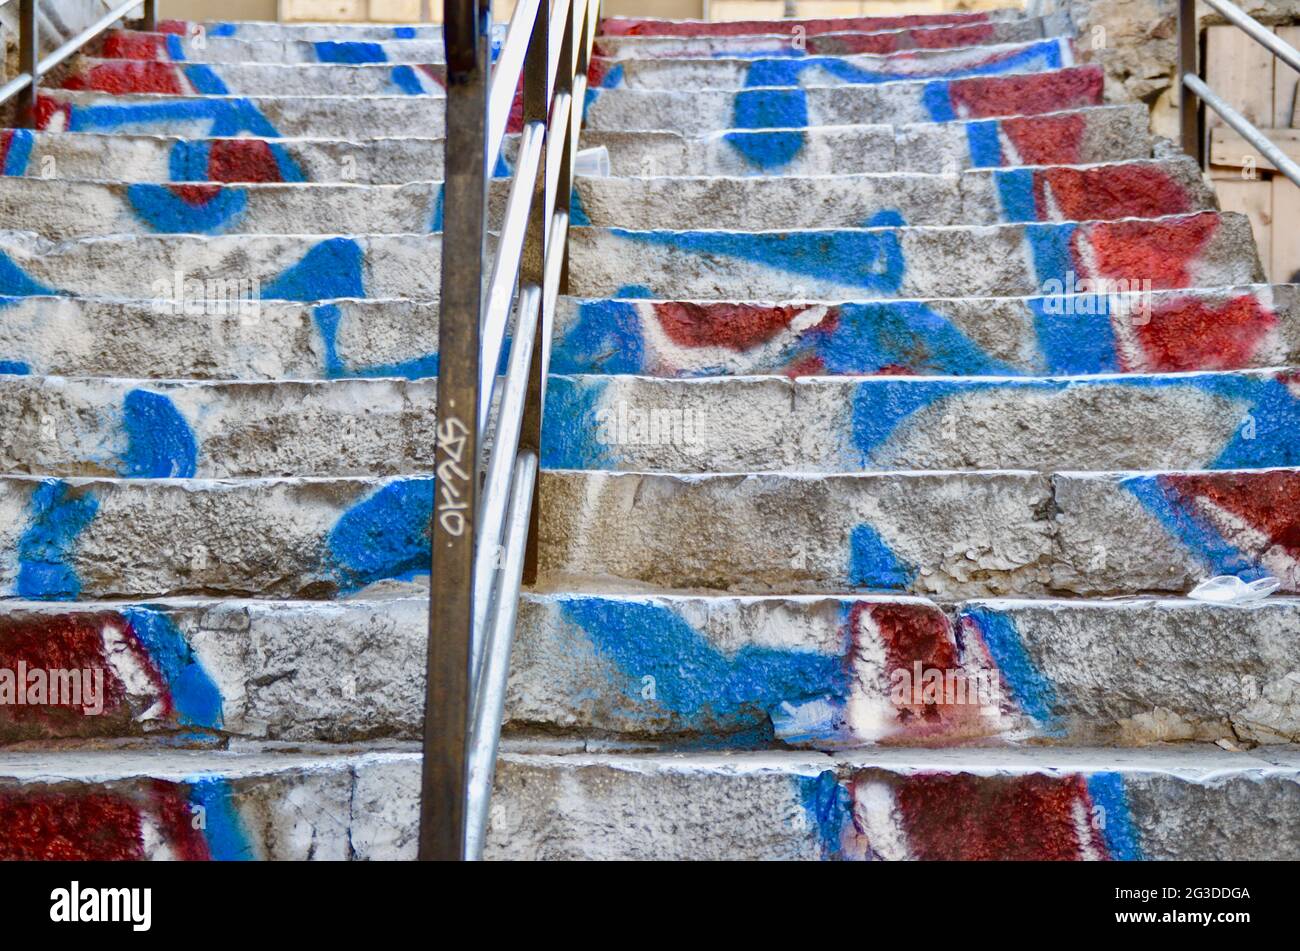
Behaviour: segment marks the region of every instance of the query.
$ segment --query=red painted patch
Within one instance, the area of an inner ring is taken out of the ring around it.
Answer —
[[[1079,163],[1086,120],[1079,115],[1007,118],[1000,122],[1000,131],[1006,134],[1022,165],[1050,165]]]
[[[38,95],[34,111],[34,123],[37,130],[48,130],[53,124],[65,132],[70,124],[71,105],[67,103],[61,103],[49,97]],[[56,122],[56,117],[61,117],[61,121]]]
[[[980,45],[991,41],[995,31],[993,25],[976,23],[939,29],[910,30],[905,34],[907,45],[919,49],[944,49]]]
[[[609,72],[616,64],[613,60],[595,54],[589,63],[588,78],[588,86],[593,89],[600,88]]]
[[[207,204],[221,192],[221,185],[209,185],[190,184],[186,185],[168,185],[167,189],[187,204],[197,207]]]
[[[605,18],[600,22],[599,34],[610,36],[720,36],[765,35],[788,32],[801,26],[807,35],[841,32],[874,32],[925,26],[987,22],[987,13],[956,13],[891,17],[861,17],[772,21],[760,20],[703,22],[624,18]]]
[[[164,36],[158,34],[140,33],[129,31],[110,31],[105,37],[99,56],[108,59],[156,60],[170,60]]]
[[[190,31],[191,25],[189,21],[174,19],[158,20],[156,32],[175,34],[184,36]]]
[[[158,61],[126,60],[118,62],[98,64],[85,71],[66,76],[61,88],[73,90],[84,90],[108,93],[116,95],[145,93],[168,94],[183,94],[187,89],[181,78],[179,68],[171,63]]]
[[[1082,776],[1048,776],[1039,774],[983,777],[966,774],[920,774],[899,781],[894,788],[901,818],[913,854],[921,860],[1020,860],[1024,861],[1073,860],[1081,857],[1074,816],[1077,803],[1090,815],[1090,799]],[[1094,830],[1089,830],[1090,843],[1099,855],[1107,854],[1103,844]]]
[[[767,307],[721,303],[666,302],[654,304],[656,316],[666,335],[679,346],[688,347],[720,346],[739,352],[766,342],[788,327],[795,317],[808,309],[800,306],[781,306]]]
[[[217,139],[210,142],[208,164],[208,179],[219,182],[278,182],[283,180],[280,169],[269,143],[263,140],[242,138],[238,139]]]
[[[950,81],[949,86],[950,103],[957,115],[963,118],[981,118],[997,116],[1032,115],[1102,104],[1103,72],[1099,66],[1087,66],[1044,73],[997,77],[980,77]]]
[[[1285,470],[1265,470],[1250,472],[1231,472],[1163,475],[1158,477],[1160,482],[1187,500],[1203,500],[1236,516],[1264,535],[1268,541],[1259,550],[1264,551],[1276,545],[1293,558],[1300,558],[1300,472]]]
[[[1194,297],[1178,299],[1153,309],[1149,321],[1144,324],[1134,324],[1133,331],[1141,347],[1142,366],[1126,366],[1125,370],[1177,371],[1200,370],[1233,370],[1252,366],[1259,347],[1278,322],[1277,315],[1263,306],[1254,295],[1243,295],[1216,305]]]
[[[1081,275],[1131,281],[1150,280],[1153,289],[1183,288],[1189,285],[1189,266],[1199,255],[1218,227],[1218,216],[1208,212],[1173,221],[1124,221],[1102,222],[1077,229],[1073,236],[1075,269]],[[1095,273],[1087,264],[1081,248],[1084,241],[1088,242],[1095,265]]]
[[[1087,168],[1055,168],[1036,170],[1034,174],[1034,193],[1039,220],[1049,220],[1048,191],[1062,221],[1109,220],[1127,217],[1151,218],[1185,213],[1191,210],[1191,202],[1182,186],[1167,174],[1153,166],[1107,165]]]
[[[447,89],[447,82],[444,67],[440,65],[424,64],[416,65],[416,68],[427,76],[443,90]]]

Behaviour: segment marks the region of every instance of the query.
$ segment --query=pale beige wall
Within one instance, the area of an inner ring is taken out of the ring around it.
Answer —
[[[415,21],[419,19],[419,0],[369,0],[374,10],[368,14],[366,0],[285,0],[286,18],[357,20],[372,16],[395,21],[402,20]],[[277,0],[160,0],[160,15],[169,18],[200,20],[274,20],[277,16]],[[698,18],[702,16],[702,0],[605,0],[604,8],[606,15],[637,15],[676,18]],[[508,0],[497,0],[498,13],[513,6]],[[441,0],[433,0],[432,5],[436,16],[441,7]]]

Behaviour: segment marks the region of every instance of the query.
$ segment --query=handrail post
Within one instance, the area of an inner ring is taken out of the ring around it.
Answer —
[[[419,859],[456,860],[465,858],[465,841],[476,524],[479,490],[478,414],[482,272],[486,240],[487,172],[485,164],[490,47],[490,4],[476,0],[446,0],[444,34],[447,68],[444,217],[440,303],[434,503],[430,533],[432,554],[420,820]]]
[[[36,103],[37,99],[39,50],[39,34],[36,13],[36,0],[19,0],[19,61],[18,68],[20,73],[30,76],[30,83],[16,96],[15,111],[15,125],[22,128],[34,128],[36,119]]]
[[[157,32],[157,0],[143,0],[143,12],[140,29],[145,32]]]
[[[1182,80],[1187,75],[1198,76],[1198,36],[1195,0],[1179,0],[1177,25],[1178,31],[1177,86],[1179,98],[1179,113],[1182,149],[1199,163],[1202,159],[1202,138],[1200,130],[1200,104],[1198,99]]]

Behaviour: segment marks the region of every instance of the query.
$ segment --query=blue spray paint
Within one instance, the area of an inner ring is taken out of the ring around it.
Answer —
[[[344,41],[320,41],[314,43],[317,61],[321,63],[352,64],[383,63],[388,60],[382,44],[372,42]]]
[[[601,430],[614,424],[614,420],[601,418],[602,399],[608,380],[599,378],[562,376],[553,374],[548,378],[542,443],[541,466],[550,469],[600,469],[611,465],[616,459],[610,443],[600,439]]]
[[[1117,861],[1139,861],[1143,859],[1140,835],[1133,822],[1122,775],[1117,772],[1099,772],[1089,776],[1086,781],[1088,791],[1095,808],[1100,809],[1099,820],[1100,829],[1110,858]]]
[[[1183,497],[1176,487],[1157,476],[1131,476],[1120,481],[1120,486],[1133,494],[1169,533],[1204,563],[1212,574],[1236,575],[1246,581],[1252,581],[1269,574],[1255,559],[1229,543],[1215,525],[1194,508],[1194,500]]]
[[[772,131],[732,131],[724,134],[723,139],[732,148],[755,170],[768,174],[782,170],[797,158],[807,144],[807,133],[801,129]]]
[[[32,493],[28,507],[28,526],[17,545],[19,566],[15,592],[21,597],[43,600],[75,600],[81,592],[81,583],[71,562],[78,535],[93,521],[98,509],[98,501],[87,488],[76,494],[67,483],[59,480],[45,480]]]
[[[164,678],[180,725],[209,729],[220,729],[223,723],[223,704],[219,688],[205,669],[180,630],[166,613],[155,607],[126,607],[122,613],[152,661]]]
[[[424,89],[414,68],[409,65],[400,65],[393,67],[390,76],[391,81],[396,90],[405,95],[424,95]]]
[[[254,861],[257,856],[235,805],[235,793],[229,782],[221,777],[196,777],[188,780],[190,810],[197,815],[202,815],[204,820],[203,832],[211,858],[216,861]]]
[[[585,301],[579,304],[576,317],[555,344],[551,360],[551,372],[559,374],[600,373],[621,374],[642,372],[644,365],[644,340],[636,307],[626,300],[611,299]],[[615,297],[644,296],[631,288],[621,288]]]
[[[846,822],[851,821],[852,809],[848,791],[838,781],[834,771],[826,770],[814,777],[801,776],[797,778],[800,801],[815,830],[824,858],[834,859],[843,857],[841,834]]]
[[[3,176],[20,176],[25,175],[34,141],[34,134],[31,130],[23,129],[9,130],[9,140],[3,167]]]
[[[871,525],[863,523],[852,528],[850,539],[849,582],[854,588],[895,591],[906,590],[915,578],[916,569],[898,556]]]
[[[122,458],[118,474],[126,478],[192,478],[196,475],[198,451],[197,440],[189,425],[170,398],[165,395],[135,388],[126,394],[123,409],[123,426],[128,438],[128,447]]]
[[[971,164],[972,168],[991,168],[1000,167],[1003,163],[1002,147],[999,134],[1000,128],[997,120],[981,120],[966,123],[966,133]]]
[[[351,506],[340,518],[328,535],[327,545],[335,576],[342,590],[351,591],[383,579],[406,579],[429,572],[431,555],[429,529],[433,511],[434,479],[406,479],[387,484],[374,493]]]
[[[262,290],[262,298],[305,302],[341,298],[362,298],[366,296],[363,279],[364,253],[359,243],[351,238],[336,237],[328,239],[312,247],[299,262],[286,269]]]
[[[136,216],[156,232],[175,234],[217,234],[237,223],[247,209],[247,189],[226,186],[220,188],[200,203],[196,203],[176,194],[169,186],[156,184],[131,184],[127,190],[128,200]]]
[[[1039,671],[1024,646],[1013,618],[1008,614],[977,606],[971,606],[962,611],[962,619],[968,618],[977,626],[1006,686],[1020,710],[1051,732],[1057,730],[1054,724],[1057,701],[1054,687],[1050,680]]]

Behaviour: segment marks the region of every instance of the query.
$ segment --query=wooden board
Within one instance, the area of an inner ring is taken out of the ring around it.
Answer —
[[[1274,101],[1272,125],[1280,128],[1293,127],[1300,123],[1300,100],[1296,95],[1297,87],[1300,83],[1300,75],[1279,58],[1275,63],[1274,90],[1273,97]],[[1300,49],[1300,27],[1292,26],[1283,26],[1275,29],[1276,35],[1294,48]]]
[[[1271,238],[1271,248],[1268,269],[1271,280],[1278,283],[1289,282],[1300,268],[1300,186],[1296,186],[1283,176],[1275,176],[1272,180],[1272,219],[1274,223]]]
[[[1247,158],[1253,158],[1257,169],[1263,171],[1273,171],[1273,165],[1235,131],[1227,127],[1219,127],[1210,131],[1210,163],[1214,166],[1242,167]],[[1285,154],[1300,163],[1300,129],[1286,129],[1262,128],[1262,132],[1283,150]]]
[[[1205,72],[1208,85],[1256,126],[1272,125],[1273,105],[1274,55],[1235,26],[1224,25],[1208,27]],[[1224,124],[1212,110],[1206,108],[1207,124],[1211,128]]]

